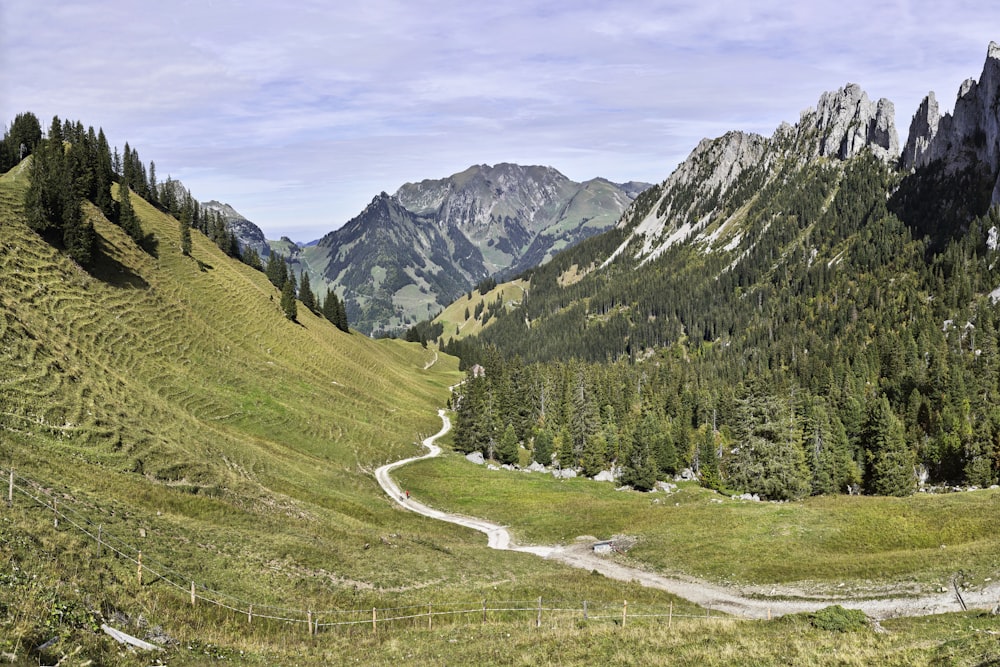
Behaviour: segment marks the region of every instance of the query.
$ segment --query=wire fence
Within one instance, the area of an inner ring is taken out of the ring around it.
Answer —
[[[492,600],[426,603],[389,607],[314,610],[252,602],[196,583],[194,579],[172,569],[149,554],[106,531],[103,525],[80,513],[72,506],[80,503],[74,499],[59,498],[45,486],[18,473],[12,468],[0,470],[0,480],[7,480],[6,500],[9,507],[13,505],[16,493],[52,513],[54,529],[63,523],[95,542],[98,558],[106,552],[136,567],[136,578],[139,586],[160,583],[178,591],[194,606],[209,605],[246,618],[247,623],[266,621],[303,626],[312,635],[330,629],[368,626],[374,631],[387,627],[434,627],[435,622],[529,622],[535,627],[560,621],[573,620],[584,623],[612,623],[623,626],[639,619],[660,619],[671,625],[675,619],[718,619],[731,617],[717,613],[714,617],[710,607],[702,614],[674,612],[672,601],[664,604],[594,601],[572,601],[537,598],[532,600]]]

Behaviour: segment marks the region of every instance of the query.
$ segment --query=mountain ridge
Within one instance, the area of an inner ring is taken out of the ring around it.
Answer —
[[[548,260],[556,252],[611,227],[632,199],[630,193],[642,190],[643,183],[631,182],[619,186],[599,177],[582,183],[574,182],[553,167],[499,163],[495,165],[474,165],[449,177],[403,184],[394,194],[380,193],[361,213],[341,227],[323,236],[314,248],[302,248],[294,257],[312,274],[333,287],[344,298],[351,322],[365,333],[395,332],[415,321],[428,318],[483,279],[494,275],[509,276]]]

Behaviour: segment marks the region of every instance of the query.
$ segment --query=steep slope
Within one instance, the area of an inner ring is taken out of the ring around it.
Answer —
[[[838,437],[859,467],[859,482],[867,493],[906,493],[920,482],[988,486],[1000,479],[997,397],[1000,263],[1000,209],[988,209],[997,176],[994,160],[1000,123],[1000,48],[992,44],[980,83],[966,83],[953,120],[941,119],[933,136],[926,132],[935,125],[931,99],[921,106],[903,159],[918,161],[911,170],[900,170],[889,102],[872,103],[854,85],[822,96],[817,109],[805,112],[795,126],[783,125],[769,138],[735,132],[701,143],[667,180],[638,197],[614,231],[587,240],[524,276],[531,281],[521,304],[502,310],[479,335],[444,345],[467,365],[497,358],[484,344],[529,361],[655,361],[637,372],[637,383],[652,383],[643,398],[664,406],[672,431],[671,451],[692,468],[713,460],[737,489],[751,489],[741,457],[730,459],[722,445],[697,454],[715,430],[747,436],[739,402],[761,398],[793,406],[788,441],[802,469],[820,470],[822,442]],[[658,398],[653,374],[680,388]],[[594,417],[604,406],[598,403],[581,412]],[[894,449],[891,457],[878,452],[888,441]],[[798,432],[803,414],[815,422]],[[822,436],[826,418],[838,425]],[[526,397],[527,408],[539,404],[539,396]],[[691,428],[707,435],[700,441]]]
[[[366,333],[390,332],[435,313],[486,276],[513,274],[549,259],[555,252],[611,227],[643,184],[631,183],[621,187],[600,178],[577,184],[550,167],[501,164],[474,166],[448,178],[404,184],[393,197],[383,194],[347,225],[326,235],[315,247],[298,251],[296,259],[317,278],[334,286],[347,302],[350,321]]]
[[[911,120],[909,135],[901,160],[902,168],[911,172],[894,195],[892,209],[921,235],[928,235],[937,246],[967,229],[969,219],[984,215],[989,206],[1000,204],[1000,45],[991,41],[979,81],[969,78],[960,85],[953,113],[941,115],[933,90],[924,99]]]
[[[786,170],[817,159],[848,160],[867,150],[883,161],[894,163],[899,156],[899,144],[894,122],[894,106],[884,98],[873,104],[857,84],[849,84],[838,91],[823,93],[815,109],[804,110],[797,125],[782,124],[770,138],[736,131],[730,132],[719,138],[702,140],[690,155],[658,188],[656,197],[650,196],[638,200],[624,214],[618,226],[627,232],[627,237],[611,256],[603,262],[605,266],[624,253],[641,262],[653,261],[672,246],[694,237],[712,247],[733,247],[740,242],[736,214],[759,190]]]

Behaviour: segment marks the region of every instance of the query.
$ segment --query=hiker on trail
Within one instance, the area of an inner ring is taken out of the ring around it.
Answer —
[[[407,489],[405,492],[405,496],[407,500],[408,499],[410,498],[410,493]]]

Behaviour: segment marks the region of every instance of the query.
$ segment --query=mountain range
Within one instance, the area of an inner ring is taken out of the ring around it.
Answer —
[[[223,213],[242,245],[255,248],[262,257],[276,251],[286,258],[296,274],[309,273],[312,286],[331,287],[344,299],[351,325],[366,334],[394,333],[419,320],[432,316],[485,278],[509,276],[548,260],[557,252],[612,227],[626,207],[649,184],[638,182],[618,184],[599,178],[577,184],[552,167],[506,164],[477,165],[446,178],[404,184],[395,194],[379,193],[359,215],[315,242],[299,245],[286,238],[264,242],[261,230],[230,206],[213,201],[205,205]]]

